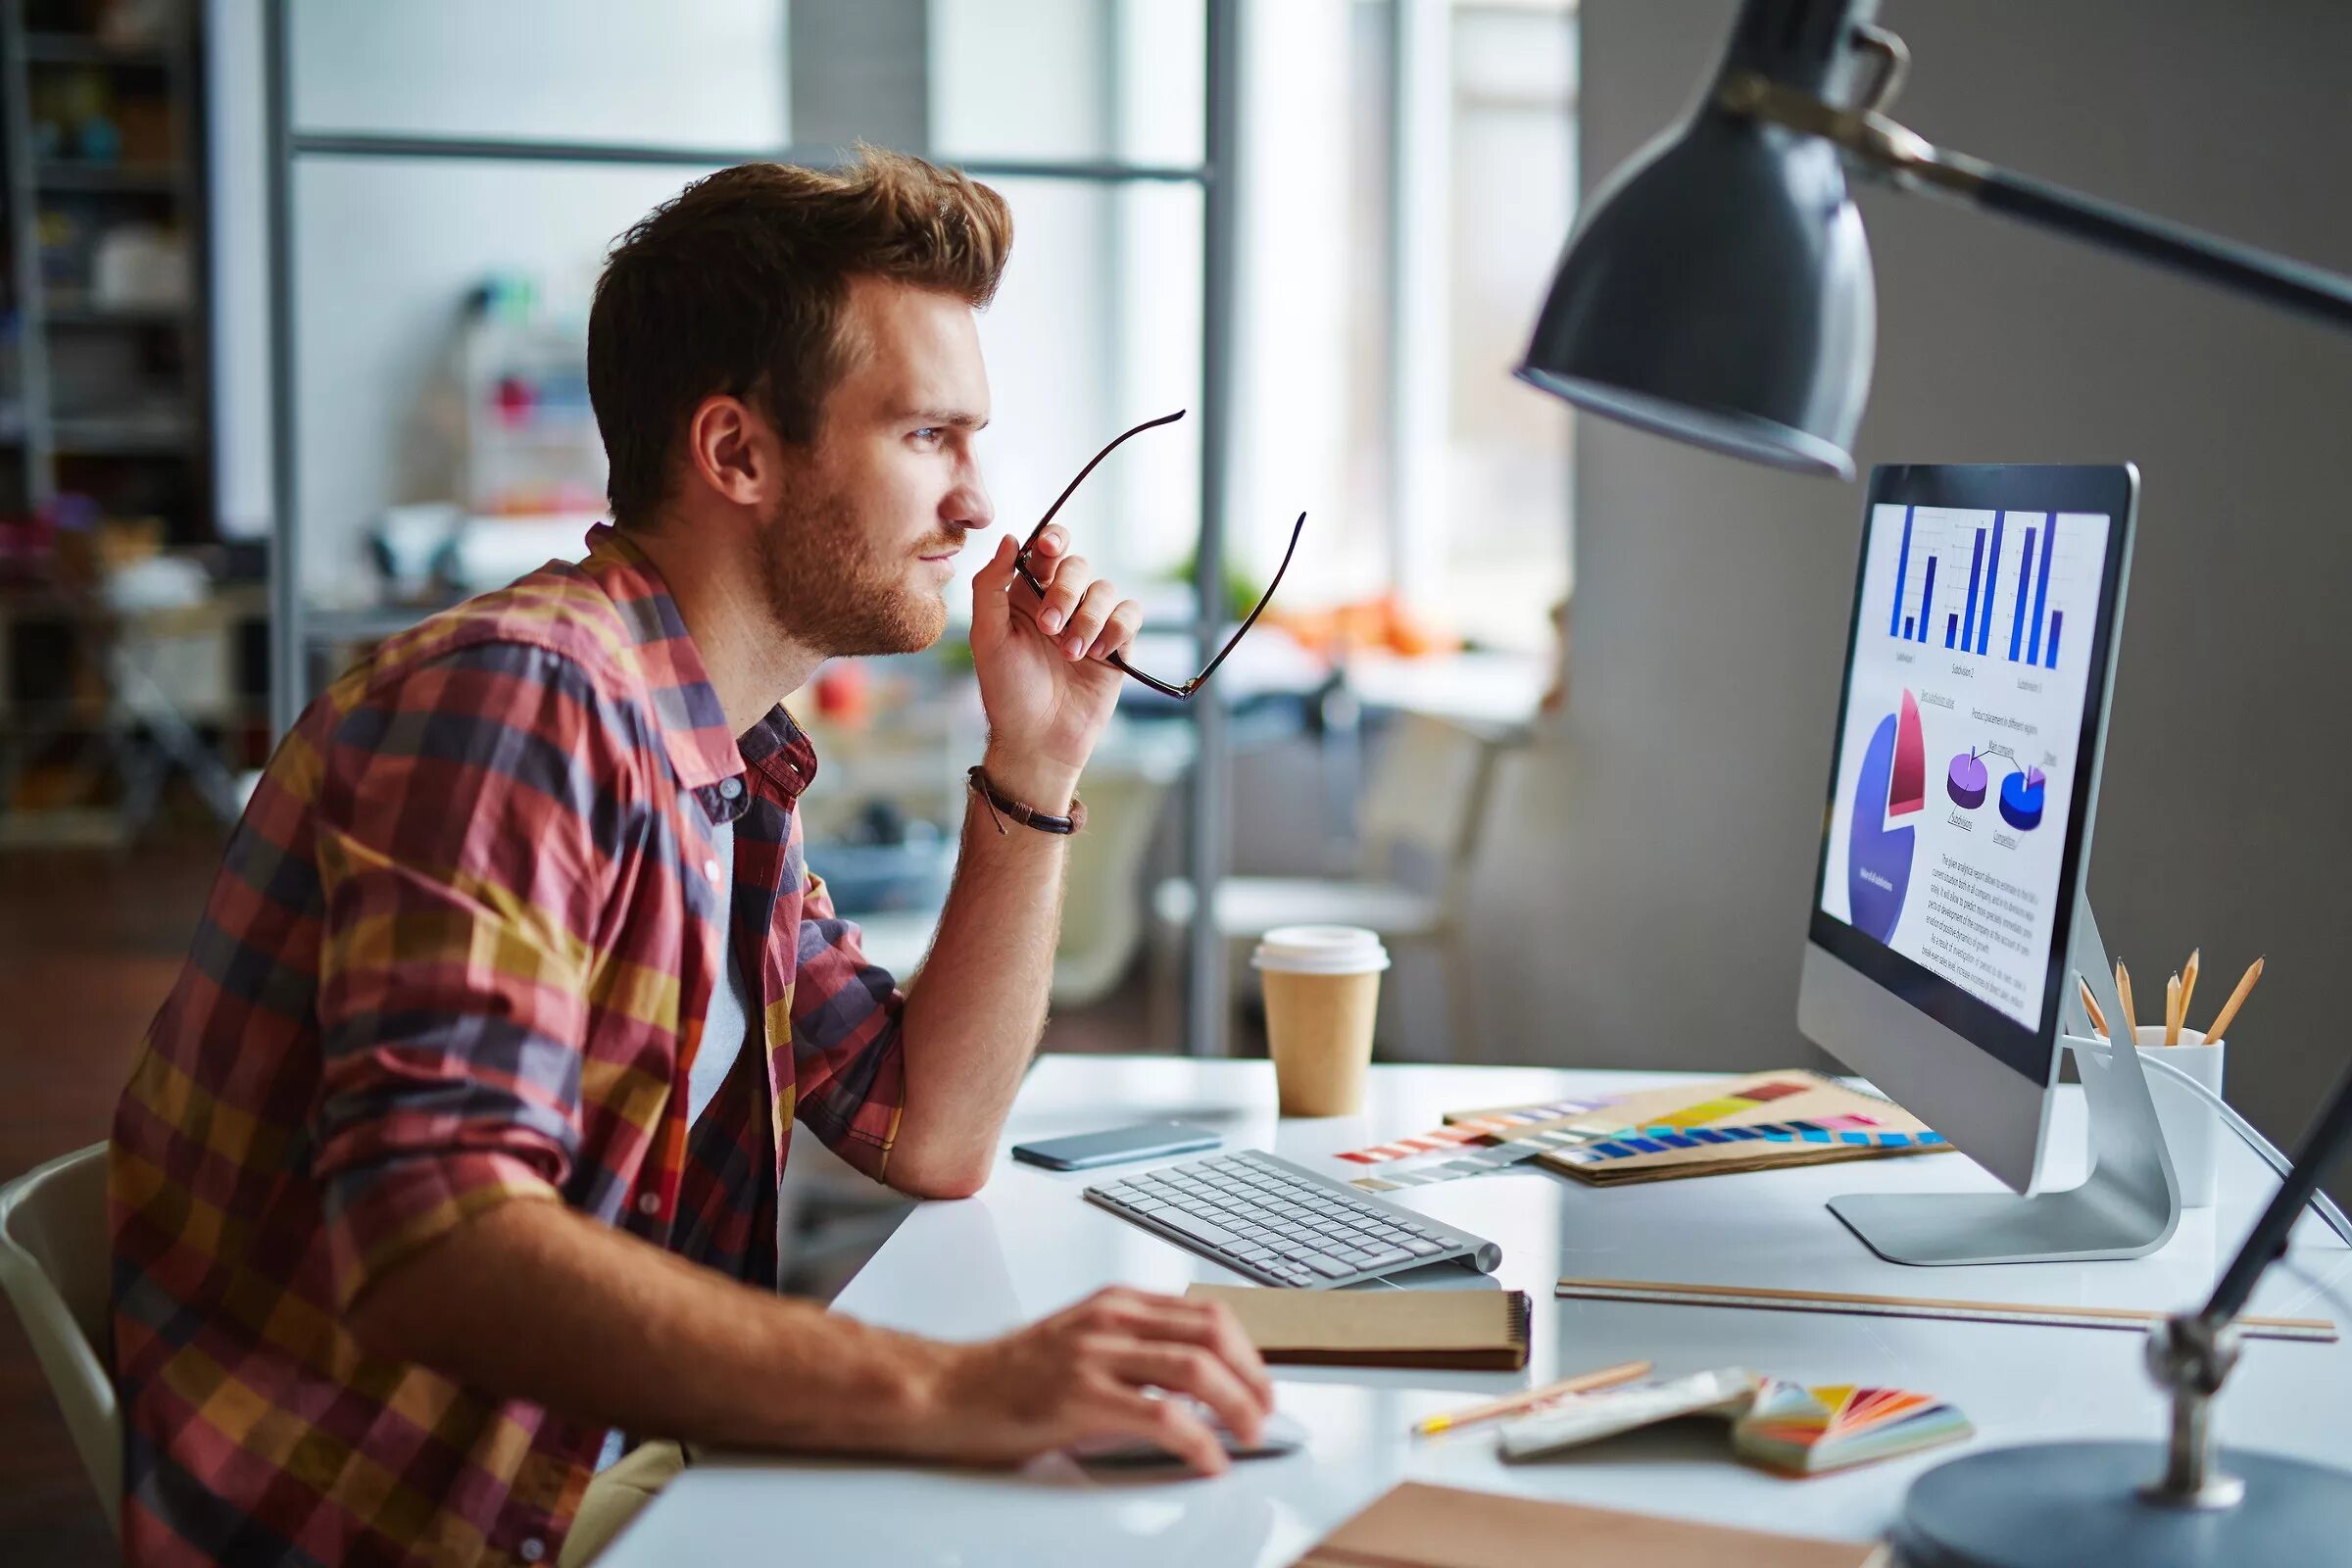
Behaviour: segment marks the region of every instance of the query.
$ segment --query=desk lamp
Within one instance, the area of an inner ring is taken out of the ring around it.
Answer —
[[[1874,24],[1878,0],[1745,0],[1720,72],[1689,119],[1637,155],[1603,186],[1561,259],[1519,377],[1577,405],[1671,437],[1791,470],[1853,478],[1852,440],[1867,395],[1874,351],[1875,300],[1866,237],[1845,184],[1851,172],[1990,211],[2351,328],[2352,280],[1992,167],[1932,144],[1885,116],[1909,60],[1900,39]],[[1905,1561],[1923,1568],[1986,1564],[2265,1564],[2330,1560],[2352,1540],[2352,1473],[2246,1450],[2218,1451],[2209,1408],[2239,1354],[2234,1321],[2328,1169],[2352,1139],[2352,1075],[2346,1075],[2314,1124],[2287,1177],[2202,1309],[2172,1316],[2149,1340],[2148,1369],[2174,1400],[2170,1443],[2061,1443],[1989,1450],[1938,1466],[1912,1485],[1894,1538]]]

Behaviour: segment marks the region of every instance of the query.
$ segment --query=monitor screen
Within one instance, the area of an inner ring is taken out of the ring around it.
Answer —
[[[1817,895],[1817,932],[1826,916],[1846,958],[2019,1069],[2046,1073],[2064,961],[2096,744],[2123,529],[2116,507],[2085,509],[2098,495],[2055,480],[2086,469],[1883,469],[1868,506]],[[2044,505],[1971,505],[1955,475],[2005,476],[1987,490],[2011,493],[2038,470],[2054,477]]]

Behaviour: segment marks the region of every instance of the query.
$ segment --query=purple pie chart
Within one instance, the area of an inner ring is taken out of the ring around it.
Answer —
[[[1946,788],[1948,797],[1963,809],[1975,809],[1984,804],[1988,791],[1988,773],[1983,759],[1973,752],[1956,756],[1951,760],[1947,772]]]

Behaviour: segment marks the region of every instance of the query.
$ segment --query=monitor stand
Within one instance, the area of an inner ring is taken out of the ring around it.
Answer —
[[[2088,1113],[2090,1171],[2080,1187],[2024,1198],[2005,1194],[1876,1194],[1840,1196],[1827,1205],[1874,1251],[1894,1263],[1947,1265],[2132,1258],[2151,1252],[2173,1237],[2180,1212],[2180,1191],[2137,1052],[2077,1047],[2076,1054]],[[2109,959],[2085,896],[2078,894],[2067,980],[2079,971],[2091,985],[2105,1016],[2120,1028],[2124,1014]],[[2060,1032],[2087,1042],[2094,1038],[2074,987],[2067,986],[2059,1009]]]

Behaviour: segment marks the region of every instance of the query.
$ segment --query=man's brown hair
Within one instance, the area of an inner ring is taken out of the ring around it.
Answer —
[[[817,437],[825,399],[850,365],[858,345],[845,340],[843,314],[852,277],[871,276],[951,294],[979,309],[994,297],[1011,242],[1010,212],[995,189],[914,157],[861,146],[843,169],[819,170],[765,163],[740,165],[701,179],[634,224],[612,249],[595,292],[588,331],[588,388],[610,464],[609,496],[615,520],[623,526],[646,521],[668,494],[673,452],[693,411],[709,395],[737,395],[768,415],[784,440],[806,447]]]

